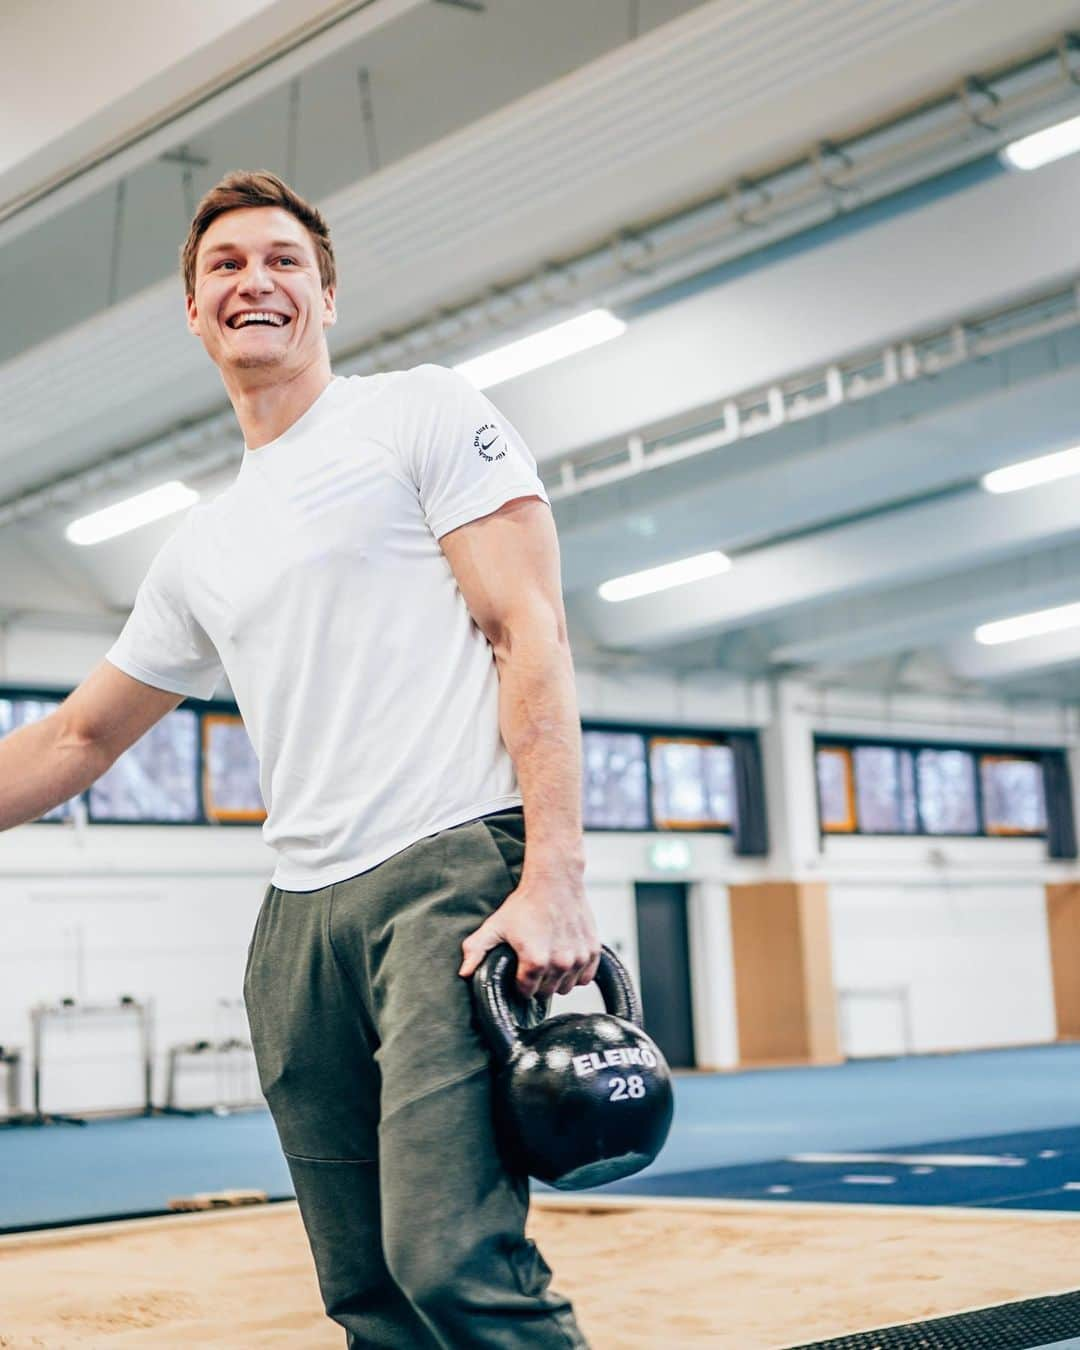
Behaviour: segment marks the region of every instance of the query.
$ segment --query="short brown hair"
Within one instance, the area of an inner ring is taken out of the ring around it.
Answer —
[[[196,257],[201,239],[213,221],[222,214],[237,209],[263,207],[278,207],[289,212],[306,227],[314,244],[323,289],[336,285],[336,265],[327,222],[320,212],[297,194],[277,176],[267,171],[236,171],[227,175],[203,197],[197,208],[187,237],[180,251],[181,267],[186,295],[194,294]]]

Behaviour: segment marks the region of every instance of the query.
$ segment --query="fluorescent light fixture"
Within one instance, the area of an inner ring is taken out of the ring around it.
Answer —
[[[1032,170],[1080,150],[1080,115],[1009,143],[1001,152],[1001,157],[1008,166],[1022,170]]]
[[[577,317],[500,347],[458,365],[453,368],[481,390],[489,388],[529,371],[539,368],[617,337],[626,331],[626,324],[605,309],[595,309]]]
[[[599,595],[605,600],[612,602],[625,601],[724,573],[732,568],[731,560],[722,552],[711,551],[705,553],[607,581],[599,587]]]
[[[980,483],[986,491],[993,493],[1005,493],[1020,490],[1072,475],[1080,473],[1080,445],[1061,451],[1037,457],[992,471],[983,476]]]
[[[174,480],[76,520],[67,526],[66,537],[70,542],[80,545],[91,545],[131,531],[145,524],[184,509],[199,499],[199,493],[179,481]]]
[[[976,641],[984,645],[995,645],[1025,639],[1080,626],[1080,602],[1034,612],[1008,619],[988,623],[977,627],[974,634]]]

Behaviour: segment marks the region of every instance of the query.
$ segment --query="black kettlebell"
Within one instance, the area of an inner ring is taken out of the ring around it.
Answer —
[[[660,1050],[643,1029],[640,1004],[628,973],[610,949],[603,946],[596,980],[607,1012],[600,1014],[568,1013],[523,1026],[528,1010],[516,987],[516,953],[505,943],[489,952],[471,979],[480,1026],[495,1059],[495,1107],[497,1139],[510,1170],[527,1173],[561,1190],[580,1190],[613,1181],[640,1171],[655,1158],[668,1136],[674,1107],[669,1068]]]

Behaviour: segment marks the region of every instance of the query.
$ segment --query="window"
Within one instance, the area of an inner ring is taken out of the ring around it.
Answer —
[[[41,720],[59,706],[61,699],[32,698],[6,698],[0,698],[0,736],[4,736],[19,728]],[[40,819],[44,821],[66,820],[71,818],[74,798],[45,813]]]
[[[242,720],[238,715],[212,714],[203,717],[204,761],[204,794],[206,815],[211,820],[255,822],[265,819],[266,813],[260,790],[258,766],[254,751]]]
[[[852,759],[850,750],[842,747],[824,746],[818,749],[816,759],[820,819],[822,831],[829,833],[850,833],[856,829],[854,800]]]
[[[698,830],[736,833],[736,848],[745,844],[748,857],[756,852],[737,831],[736,763],[740,763],[739,788],[754,803],[747,808],[751,826],[764,811],[756,733],[746,730],[730,737],[721,730],[676,730],[668,727],[595,723],[582,725],[583,817],[586,830]],[[95,824],[197,825],[212,822],[252,824],[266,820],[257,758],[236,705],[217,700],[176,708],[129,748],[84,794],[41,817],[48,822],[72,818],[74,800],[86,801],[88,819]],[[7,689],[0,697],[0,737],[47,715],[61,704],[64,694],[24,687]]]
[[[871,834],[914,834],[917,829],[913,757],[910,751],[883,746],[857,746],[853,753],[858,824],[861,832]]]
[[[827,834],[964,836],[1042,836],[1047,834],[1046,751],[1002,749],[965,745],[931,745],[829,737],[816,739],[815,754],[821,832]],[[1064,764],[1060,750],[1049,757]]]
[[[705,739],[657,737],[650,740],[650,762],[653,815],[656,827],[662,829],[689,829],[732,825],[735,808],[733,756],[729,746]]]
[[[90,820],[98,822],[169,822],[200,823],[202,816],[197,792],[198,714],[189,710],[176,710],[162,719],[120,757],[106,773],[90,787],[88,798]]]
[[[988,754],[981,757],[980,770],[984,814],[987,833],[998,835],[1024,835],[1041,834],[1046,831],[1046,806],[1042,766],[1034,758]]]
[[[42,821],[71,820],[76,799],[86,802],[87,818],[94,824],[201,825],[209,820],[250,823],[262,822],[266,815],[260,794],[258,768],[253,749],[235,705],[215,701],[209,704],[200,700],[200,707],[181,706],[159,721],[132,746],[84,793],[44,815]],[[8,688],[0,696],[0,738],[48,715],[59,706],[65,696],[48,689]]]
[[[587,830],[690,831],[737,832],[736,762],[742,753],[758,767],[754,732],[740,732],[738,738],[716,729],[676,729],[662,726],[585,723],[582,730],[583,783],[583,821]],[[742,790],[760,795],[760,768],[747,772],[750,785]],[[750,811],[764,811],[764,803]]]
[[[583,814],[585,827],[595,829],[633,829],[644,830],[649,828],[645,739],[643,735],[632,732],[585,730],[583,734]]]
[[[939,835],[977,834],[979,829],[974,756],[967,751],[948,749],[923,749],[918,752],[916,762],[919,807],[925,833]]]

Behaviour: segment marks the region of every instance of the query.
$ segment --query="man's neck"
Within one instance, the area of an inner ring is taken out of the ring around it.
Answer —
[[[291,427],[314,404],[333,378],[328,360],[319,362],[285,379],[269,380],[263,384],[239,378],[256,372],[237,372],[225,377],[225,384],[248,450],[254,451],[276,439]]]

